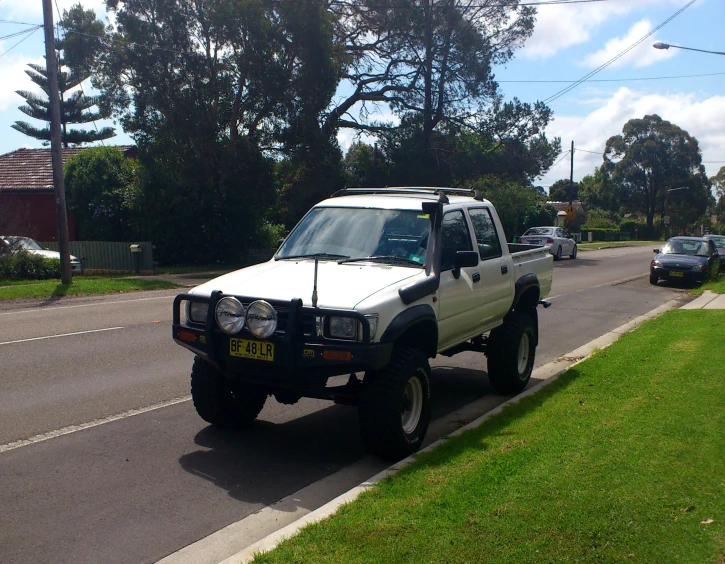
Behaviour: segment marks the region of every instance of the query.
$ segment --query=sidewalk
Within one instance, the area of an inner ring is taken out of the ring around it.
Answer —
[[[725,294],[719,294],[706,290],[702,295],[682,307],[681,309],[725,309]]]

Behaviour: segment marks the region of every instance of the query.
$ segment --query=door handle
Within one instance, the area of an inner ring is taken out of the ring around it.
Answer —
[[[472,280],[474,283],[479,282],[481,277],[479,272],[475,272],[472,276]]]
[[[501,274],[503,275],[507,273],[508,271],[508,266],[504,265],[502,266],[501,267]]]

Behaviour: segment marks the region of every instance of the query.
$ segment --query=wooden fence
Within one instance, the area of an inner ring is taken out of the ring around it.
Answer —
[[[135,272],[138,268],[139,272],[150,273],[154,271],[153,250],[153,244],[149,242],[116,242],[94,241],[70,241],[70,254],[81,259],[84,270],[102,270]],[[41,245],[45,248],[58,251],[58,242],[42,242]],[[142,251],[138,253],[132,253],[130,249],[131,244],[140,245]]]

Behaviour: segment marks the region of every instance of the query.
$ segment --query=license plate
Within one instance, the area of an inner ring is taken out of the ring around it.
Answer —
[[[274,343],[244,339],[230,338],[230,355],[235,357],[266,361],[274,361]]]
[[[668,273],[670,277],[683,277],[683,272],[676,271],[672,271]]]

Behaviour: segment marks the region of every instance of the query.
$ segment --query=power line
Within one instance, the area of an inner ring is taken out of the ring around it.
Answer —
[[[26,34],[41,28],[44,26],[40,25],[36,26],[32,29],[28,29],[18,32],[13,33],[5,36],[0,37],[0,41],[1,41],[16,37]]]
[[[550,170],[552,169],[562,161],[572,151],[568,150],[561,156],[561,158],[554,163],[549,169]]]
[[[602,155],[605,153],[601,152],[598,152],[590,151],[582,149],[576,149],[577,152],[584,152],[597,155]]]
[[[6,54],[33,35],[36,31],[42,27],[43,26],[41,26],[31,30],[27,30],[23,33],[26,33],[27,35],[11,47],[1,54],[0,53],[0,58],[4,57]]]
[[[29,23],[10,20],[0,19],[0,23],[9,24],[25,25],[30,26],[37,26],[42,27],[43,24]]]
[[[725,75],[725,72],[719,72],[717,73],[698,74],[690,75],[678,75],[672,76],[650,77],[620,78],[622,79],[598,79],[588,80],[588,82],[616,82],[639,81],[674,79],[704,77]],[[576,80],[498,80],[499,83],[572,83],[577,82]]]
[[[546,99],[543,103],[548,104],[553,101],[564,95],[622,57],[640,44],[692,5],[697,0],[690,0],[687,4],[676,12],[662,23],[631,45],[577,81]]]

